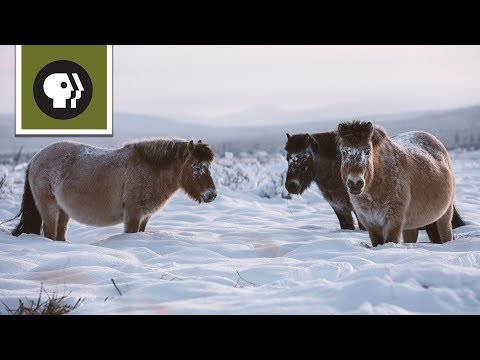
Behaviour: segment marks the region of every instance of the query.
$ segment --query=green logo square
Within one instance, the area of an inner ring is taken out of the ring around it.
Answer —
[[[16,135],[112,135],[112,45],[16,45]]]

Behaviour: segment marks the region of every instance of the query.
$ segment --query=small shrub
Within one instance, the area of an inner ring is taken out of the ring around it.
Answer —
[[[0,199],[6,197],[7,195],[12,193],[12,184],[13,186],[12,178],[9,177],[9,173],[6,167],[2,166],[0,166]]]
[[[237,157],[227,151],[223,157],[218,159],[212,166],[212,175],[217,185],[224,186],[236,191],[256,191],[260,197],[273,198],[279,196],[286,198],[290,197],[284,187],[287,169],[287,163],[284,157],[280,154],[270,154],[263,151],[260,151],[253,155],[241,154]]]
[[[39,295],[37,300],[29,300],[25,303],[19,298],[19,306],[15,309],[10,309],[4,304],[8,314],[13,315],[64,315],[74,310],[80,306],[85,299],[79,298],[74,305],[70,305],[66,300],[70,294],[60,296],[56,293],[48,294],[44,288],[42,283],[40,290]],[[44,300],[42,299],[44,294],[48,297]]]

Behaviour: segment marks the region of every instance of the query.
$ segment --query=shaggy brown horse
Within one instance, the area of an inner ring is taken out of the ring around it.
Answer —
[[[17,237],[22,233],[32,233],[39,234],[43,222],[43,235],[53,240],[64,240],[70,217],[86,225],[107,226],[124,222],[124,232],[132,233],[144,230],[151,216],[165,204],[178,189],[183,189],[188,196],[199,203],[213,201],[216,196],[216,189],[210,174],[209,166],[215,155],[208,145],[180,139],[152,139],[125,145],[119,149],[105,149],[75,142],[65,141],[54,143],[43,149],[32,158],[26,172],[25,188],[21,210],[17,216],[21,216],[20,222],[12,234]]]
[[[314,180],[326,200],[332,207],[339,220],[341,229],[355,229],[352,214],[353,208],[345,185],[342,180],[340,171],[341,165],[341,157],[336,138],[338,132],[323,132],[325,133],[287,135],[287,142],[285,148],[289,164],[285,186],[290,194],[302,194]],[[435,222],[419,229],[426,230],[431,241],[439,243],[439,237]],[[455,228],[466,225],[454,206],[454,213],[451,227]],[[418,236],[418,231],[412,230],[409,240],[415,242]],[[357,215],[357,221],[361,230],[366,230],[360,221]]]
[[[349,191],[350,199],[357,214],[369,233],[373,246],[387,242],[399,242],[402,233],[405,242],[416,242],[419,228],[435,226],[434,236],[429,236],[433,242],[443,243],[453,239],[452,224],[454,209],[455,181],[448,152],[438,139],[429,133],[416,131],[406,133],[390,138],[383,129],[368,122],[355,121],[338,124],[338,141],[342,155],[341,176]]]
[[[341,229],[355,229],[352,215],[353,207],[350,201],[347,190],[340,176],[341,156],[336,141],[336,132],[323,132],[325,133],[287,135],[287,141],[285,148],[287,153],[288,169],[285,185],[288,192],[292,194],[301,194],[310,186],[312,182],[316,183],[325,200],[329,203],[336,215],[339,221]],[[358,221],[360,229],[365,230],[362,224]]]

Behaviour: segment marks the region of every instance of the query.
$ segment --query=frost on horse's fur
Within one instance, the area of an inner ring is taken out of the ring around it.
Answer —
[[[352,213],[353,209],[346,189],[340,177],[341,156],[337,145],[335,132],[323,132],[325,133],[305,134],[297,134],[291,135],[287,133],[287,142],[284,149],[287,153],[288,167],[288,171],[285,183],[285,188],[292,194],[300,195],[313,183],[315,183],[325,199],[331,206],[339,221],[341,229],[355,229]],[[362,230],[363,227],[359,221],[359,226]]]
[[[357,163],[363,166],[368,166],[369,164],[369,156],[366,152],[366,149],[360,149],[352,147],[342,147],[342,163]]]
[[[25,233],[39,233],[43,222],[44,236],[54,240],[64,240],[70,217],[86,225],[107,226],[124,222],[124,232],[133,232],[144,231],[151,216],[163,206],[180,188],[196,202],[212,202],[216,196],[215,186],[210,175],[209,166],[214,157],[213,151],[206,144],[180,139],[160,139],[156,138],[125,145],[119,149],[105,149],[75,142],[65,141],[54,143],[38,152],[31,160],[27,170],[20,222],[13,232],[15,236]]]
[[[313,158],[314,156],[314,154],[312,152],[310,147],[304,151],[296,153],[291,154],[291,158],[288,161],[288,165],[293,167],[298,166],[299,161],[306,159]]]
[[[424,141],[418,135],[422,133],[418,131],[413,131],[401,134],[392,137],[392,141],[396,144],[402,146],[404,150],[413,156],[420,153],[432,155],[436,160],[441,161],[448,161],[442,153],[436,148],[431,146],[430,143]]]
[[[453,206],[455,191],[455,180],[447,150],[439,140],[431,134],[419,131],[406,133],[390,138],[383,128],[375,126],[369,122],[352,121],[338,125],[338,140],[343,156],[341,175],[344,182],[349,189],[349,196],[357,214],[368,230],[373,246],[387,242],[399,243],[403,234],[403,241],[416,242],[419,228],[425,228],[432,242],[443,243],[452,239],[452,222],[458,217]],[[362,178],[360,187],[350,180],[353,176]],[[365,152],[366,148],[371,149],[368,158]]]
[[[205,175],[208,169],[209,164],[206,162],[202,162],[200,163],[194,163],[191,165],[192,169],[192,173],[193,177],[200,177]]]

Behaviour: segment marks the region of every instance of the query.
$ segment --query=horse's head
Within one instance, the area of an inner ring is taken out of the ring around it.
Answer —
[[[355,195],[360,195],[370,184],[373,178],[374,169],[373,160],[375,157],[375,149],[381,142],[386,134],[380,129],[375,128],[371,122],[353,121],[339,124],[337,133],[339,146],[342,158],[341,169],[341,173],[342,179],[346,185],[350,194]]]
[[[287,142],[285,148],[287,153],[286,157],[288,162],[288,170],[285,185],[285,187],[290,194],[302,194],[309,186],[313,180],[314,176],[313,154],[315,149],[318,145],[315,139],[310,134],[303,134],[291,135],[287,134]]]
[[[214,154],[210,147],[206,144],[203,144],[201,140],[196,143],[195,144],[192,139],[187,145],[185,162],[181,176],[181,186],[188,196],[199,203],[203,202],[208,203],[213,201],[217,197],[216,188],[210,173],[210,165],[214,158]]]

